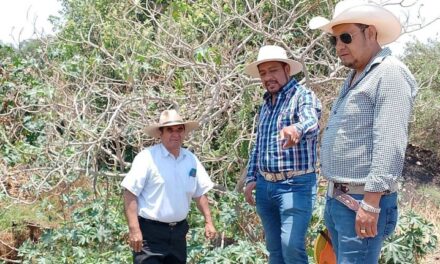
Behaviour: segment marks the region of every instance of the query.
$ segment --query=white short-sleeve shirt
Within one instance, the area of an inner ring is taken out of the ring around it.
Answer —
[[[199,197],[209,191],[214,185],[201,163],[194,154],[182,147],[179,155],[176,159],[162,144],[157,144],[141,151],[135,158],[129,172],[123,180],[121,186],[137,196],[138,206],[138,215],[144,218],[164,222],[173,222],[180,221],[186,218],[189,211],[192,198]]]

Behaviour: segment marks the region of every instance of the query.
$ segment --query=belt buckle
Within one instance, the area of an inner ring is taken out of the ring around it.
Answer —
[[[270,181],[274,181],[274,175],[271,173],[267,172],[266,174],[267,176],[267,180]]]
[[[177,225],[177,222],[171,222],[167,224],[171,227],[173,227]]]
[[[280,173],[275,173],[276,177],[276,181],[286,180],[285,179],[285,177],[284,172],[278,172]]]
[[[287,180],[288,179],[292,178],[296,176],[296,171],[292,171],[294,170],[290,171],[287,171],[284,176]]]
[[[269,180],[269,181],[274,182],[276,182],[277,178],[275,173],[271,173],[269,172],[267,173],[269,177],[268,176]]]

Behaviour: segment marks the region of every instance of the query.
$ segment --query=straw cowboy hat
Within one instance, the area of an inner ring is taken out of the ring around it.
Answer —
[[[187,135],[192,131],[199,127],[199,123],[196,121],[188,121],[184,122],[182,118],[178,113],[176,110],[172,109],[170,110],[166,110],[162,112],[160,116],[159,123],[157,123],[150,125],[145,128],[145,132],[152,137],[156,138],[160,138],[160,132],[159,128],[163,127],[179,125],[185,125],[185,135]]]
[[[312,29],[320,29],[331,34],[333,33],[332,28],[337,25],[347,23],[357,23],[376,26],[377,34],[377,40],[380,45],[384,45],[394,41],[401,35],[401,24],[398,18],[385,8],[375,3],[359,0],[346,0],[338,3],[335,7],[333,18],[330,20],[320,16],[312,18],[309,23],[309,27]]]
[[[286,50],[281,47],[272,45],[268,45],[260,48],[257,59],[256,61],[249,64],[244,68],[244,72],[249,75],[253,77],[260,78],[258,67],[259,64],[270,61],[278,61],[286,63],[290,66],[290,76],[294,75],[302,70],[302,66],[299,62],[289,59],[288,59],[287,55]]]

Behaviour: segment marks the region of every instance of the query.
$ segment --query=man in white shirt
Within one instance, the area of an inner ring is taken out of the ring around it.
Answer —
[[[186,263],[186,235],[189,228],[186,218],[190,209],[191,200],[194,199],[205,220],[205,236],[209,239],[215,238],[216,230],[212,222],[208,201],[205,195],[214,185],[203,166],[194,154],[182,147],[182,142],[187,134],[198,127],[198,123],[194,121],[184,122],[178,113],[174,110],[166,110],[161,113],[159,123],[151,125],[146,128],[146,133],[151,136],[160,139],[160,143],[145,149],[136,156],[129,172],[120,184],[124,189],[124,198],[125,212],[129,228],[129,244],[133,251],[133,259],[135,264],[163,263],[167,264]]]

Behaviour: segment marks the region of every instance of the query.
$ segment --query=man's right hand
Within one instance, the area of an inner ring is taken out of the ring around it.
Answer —
[[[255,205],[255,201],[253,193],[253,189],[254,190],[256,186],[256,182],[250,182],[246,185],[245,190],[245,198],[246,200],[249,204],[254,206]]]
[[[129,244],[133,251],[136,252],[140,252],[142,248],[143,244],[142,239],[143,239],[141,230],[138,228],[139,229],[130,230],[129,233]]]

